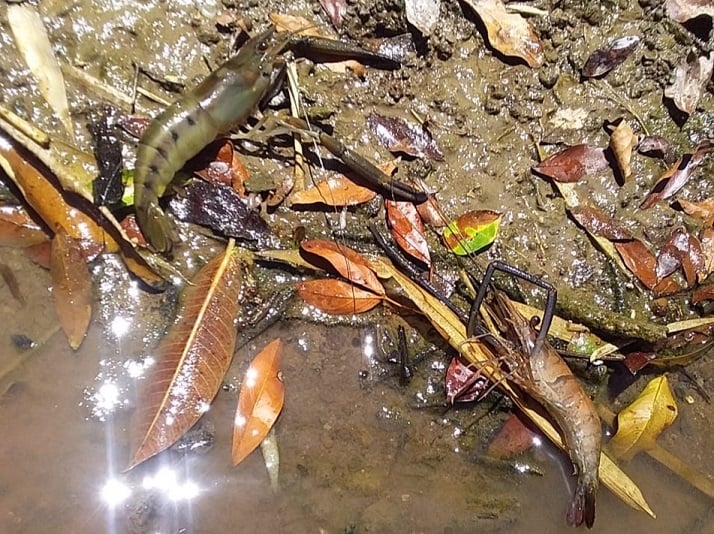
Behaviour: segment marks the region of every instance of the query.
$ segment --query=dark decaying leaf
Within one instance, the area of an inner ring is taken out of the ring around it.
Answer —
[[[582,205],[572,207],[570,211],[576,221],[587,230],[591,233],[597,236],[603,237],[611,241],[616,241],[629,240],[633,238],[632,234],[626,226],[612,218],[597,208]]]
[[[343,18],[347,10],[347,0],[319,0],[322,7],[329,17],[334,27],[338,29],[341,28]]]
[[[128,239],[140,246],[147,248],[148,244],[139,226],[135,214],[129,214],[120,221],[120,224]]]
[[[714,282],[706,285],[701,286],[694,291],[692,295],[692,303],[696,304],[700,302],[710,300],[714,300]]]
[[[676,228],[657,255],[657,262],[656,273],[660,280],[668,276],[682,266],[688,286],[692,286],[697,280],[702,281],[706,276],[705,260],[699,239],[682,228]]]
[[[658,278],[656,272],[656,266],[657,262],[653,253],[640,241],[635,239],[630,241],[615,242],[614,245],[628,269],[636,276],[639,281],[649,289],[654,289],[658,282]]]
[[[99,172],[98,176],[93,180],[92,189],[94,202],[98,205],[112,205],[120,203],[124,192],[124,187],[122,181],[123,159],[122,154],[122,143],[115,134],[115,130],[113,112],[109,109],[105,109],[100,116],[90,121],[87,126],[93,142],[93,149]]]
[[[233,355],[237,330],[234,321],[240,308],[240,297],[242,285],[241,262],[230,245],[226,251],[210,261],[202,268],[183,292],[179,318],[153,352],[153,363],[139,383],[137,395],[137,407],[131,418],[132,456],[129,469],[169,447],[194,425],[207,410],[220,387]]]
[[[647,209],[662,200],[668,199],[674,195],[688,182],[694,169],[700,164],[703,159],[714,146],[714,140],[708,139],[703,141],[697,146],[692,154],[685,154],[661,176],[641,205],[640,209]]]
[[[623,363],[630,372],[631,374],[635,375],[642,369],[647,366],[650,362],[656,358],[656,353],[650,352],[633,352],[626,354]]]
[[[261,442],[265,438],[275,422],[282,409],[284,401],[284,385],[280,376],[280,366],[283,349],[283,344],[280,339],[276,339],[269,344],[254,358],[249,367],[242,382],[234,421],[232,453],[233,464],[236,465],[248,456]]]
[[[257,212],[248,209],[237,192],[227,185],[216,185],[200,180],[195,180],[186,186],[180,195],[171,199],[170,206],[179,219],[208,227],[225,236],[255,243],[260,247],[267,246],[275,246],[275,239],[269,227]]]
[[[586,175],[599,172],[608,167],[608,162],[604,153],[604,149],[583,144],[570,147],[549,157],[537,165],[533,167],[534,171],[540,174],[553,179],[557,181],[567,183],[576,182]]]
[[[92,288],[90,274],[79,242],[60,229],[55,235],[52,241],[50,264],[50,271],[53,287],[53,295],[58,319],[71,347],[76,350],[83,341],[90,323],[92,310]]]
[[[488,392],[490,382],[486,377],[471,366],[465,363],[458,357],[454,357],[451,361],[445,377],[445,386],[446,400],[448,404],[452,405],[456,402],[471,402],[479,399]]]
[[[301,254],[314,264],[315,257],[324,259],[343,277],[353,283],[363,287],[378,295],[385,295],[385,290],[377,278],[369,262],[358,253],[342,244],[332,241],[317,239],[307,239],[300,242]]]
[[[642,138],[636,148],[639,153],[653,157],[658,157],[664,160],[666,163],[671,164],[676,160],[676,156],[674,154],[674,150],[669,142],[664,137],[656,135],[649,135]]]
[[[690,54],[675,68],[673,84],[665,88],[664,96],[672,100],[676,107],[681,111],[689,115],[695,111],[702,94],[714,71],[714,51],[707,57]]]
[[[714,4],[709,0],[666,0],[665,5],[668,16],[679,23],[683,23],[699,16],[708,16],[714,19]]]
[[[45,231],[31,218],[26,209],[21,206],[15,205],[4,205],[0,207],[0,246],[23,247],[27,247],[47,241],[49,239]]]
[[[327,179],[317,183],[314,187],[300,191],[294,192],[290,198],[291,204],[301,205],[305,205],[322,203],[328,206],[351,206],[367,202],[375,198],[377,194],[375,191],[356,184],[343,175],[329,176]]]
[[[431,269],[431,260],[428,245],[426,241],[424,225],[414,204],[409,202],[385,200],[385,206],[389,227],[392,235],[396,242],[406,253],[424,264],[427,268]]]
[[[402,152],[415,157],[424,157],[434,160],[443,160],[443,153],[429,133],[423,126],[415,124],[398,117],[389,117],[375,113],[371,113],[366,117],[367,124],[380,143],[391,152]]]
[[[339,315],[356,314],[368,311],[376,306],[381,302],[382,298],[374,293],[360,288],[345,281],[334,279],[320,279],[296,283],[296,287],[299,294],[307,303],[326,313]]]
[[[639,36],[625,36],[611,42],[605,47],[598,50],[591,55],[587,60],[582,69],[582,75],[585,77],[596,77],[601,76],[623,63],[634,50],[640,41]]]
[[[488,457],[505,460],[516,456],[528,450],[534,446],[535,441],[539,434],[525,424],[520,413],[512,413],[503,425],[501,429],[489,445],[486,452]]]

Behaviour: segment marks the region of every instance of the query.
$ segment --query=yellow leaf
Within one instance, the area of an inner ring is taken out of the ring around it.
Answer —
[[[651,380],[640,395],[626,408],[621,411],[618,416],[618,431],[609,443],[609,450],[617,457],[629,460],[640,451],[653,448],[660,433],[676,419],[678,412],[676,402],[672,394],[666,375]]]

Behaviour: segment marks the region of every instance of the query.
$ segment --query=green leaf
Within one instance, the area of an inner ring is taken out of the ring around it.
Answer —
[[[443,233],[443,238],[447,247],[456,254],[461,256],[475,253],[493,243],[497,235],[502,214],[489,210],[474,210],[466,213],[448,224]]]

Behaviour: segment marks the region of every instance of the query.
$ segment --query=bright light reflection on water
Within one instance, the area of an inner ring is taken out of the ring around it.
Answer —
[[[179,482],[177,475],[174,471],[163,466],[159,471],[152,476],[145,476],[142,482],[142,486],[144,490],[152,490],[157,491],[167,498],[174,501],[187,501],[196,497],[200,492],[199,486],[194,482],[190,480]]]
[[[131,490],[125,483],[113,478],[108,480],[100,490],[100,496],[102,501],[110,507],[113,508],[121,504],[131,496]]]

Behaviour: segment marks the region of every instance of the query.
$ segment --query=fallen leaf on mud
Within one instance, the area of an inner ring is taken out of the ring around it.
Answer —
[[[520,15],[507,11],[504,4],[501,0],[466,0],[467,4],[479,15],[487,30],[489,43],[497,50],[507,56],[520,57],[531,67],[540,67],[544,61],[544,56],[541,41],[529,23]]]
[[[414,203],[408,202],[385,200],[385,206],[388,224],[392,235],[396,242],[405,252],[425,265],[429,270],[432,266],[429,249],[425,236],[425,228]]]
[[[371,264],[358,253],[348,247],[334,241],[315,239],[307,239],[300,242],[301,255],[308,255],[307,259],[311,260],[310,255],[326,260],[340,275],[349,281],[379,295],[384,295],[385,291],[372,269]]]
[[[284,401],[284,386],[280,374],[280,366],[283,349],[283,343],[279,338],[269,344],[254,358],[246,372],[239,394],[233,429],[232,462],[235,466],[248,456],[261,442],[267,435],[277,419],[283,407]]]
[[[405,0],[405,11],[408,22],[418,29],[424,36],[429,36],[432,32],[438,23],[441,4],[440,0]]]
[[[207,181],[215,185],[226,185],[230,186],[241,196],[245,196],[244,182],[248,179],[248,174],[232,144],[229,140],[221,143],[214,143],[202,151],[198,157],[207,162],[201,168],[195,171],[195,174]]]
[[[7,8],[7,19],[19,50],[38,84],[40,92],[69,134],[74,141],[74,133],[66,95],[64,79],[57,59],[52,48],[46,29],[35,7],[28,4],[9,4]]]
[[[665,5],[668,16],[679,23],[683,23],[699,16],[708,16],[714,18],[714,7],[710,0],[666,0]]]
[[[509,417],[493,440],[489,444],[486,453],[488,457],[505,460],[514,457],[530,449],[534,444],[534,440],[538,437],[538,433],[534,431],[525,424],[522,419],[523,416],[518,413],[513,413]]]
[[[334,27],[338,29],[341,28],[343,19],[347,11],[347,0],[319,0],[322,7],[328,15]]]
[[[171,328],[153,352],[154,363],[147,369],[145,377],[139,383],[137,395],[137,407],[131,419],[132,455],[128,470],[169,447],[197,422],[208,409],[220,386],[232,359],[237,331],[234,322],[240,308],[240,297],[242,286],[241,264],[231,239],[225,252],[208,262],[191,281],[193,285],[187,286],[182,295],[178,321]]]
[[[703,220],[708,227],[714,225],[714,197],[711,197],[700,202],[690,202],[681,198],[678,201],[684,212],[693,217]]]
[[[415,157],[423,157],[434,160],[440,161],[444,158],[443,153],[429,133],[422,125],[418,125],[398,117],[390,117],[371,112],[366,119],[367,124],[380,143],[391,152],[402,152]]]
[[[442,213],[438,202],[434,194],[430,194],[425,202],[423,202],[416,205],[416,208],[421,218],[424,223],[435,228],[440,228],[447,226],[448,222]]]
[[[128,239],[129,239],[136,244],[143,247],[148,247],[148,244],[139,226],[135,214],[129,214],[120,221],[120,224],[124,231]]]
[[[297,283],[296,287],[299,294],[307,303],[326,313],[338,315],[357,314],[368,311],[377,306],[382,301],[382,297],[344,281],[335,279],[319,279]]]
[[[621,176],[624,182],[631,181],[632,174],[631,161],[633,149],[638,145],[638,138],[625,120],[621,120],[615,129],[611,132],[610,137],[609,147],[614,155]]]
[[[661,176],[641,205],[640,209],[647,209],[662,200],[668,199],[677,193],[689,180],[694,170],[714,146],[714,140],[708,139],[703,141],[695,148],[693,153],[684,155]]]
[[[680,64],[675,67],[673,84],[665,88],[664,93],[665,97],[671,99],[677,108],[681,111],[689,115],[694,112],[707,84],[711,79],[714,68],[714,52],[707,57],[701,56],[700,58],[690,53]]]
[[[375,198],[377,193],[372,190],[356,184],[343,175],[333,175],[323,181],[319,182],[313,187],[309,189],[294,192],[290,198],[292,204],[305,205],[321,203],[326,205],[335,207],[350,206],[365,203]]]
[[[488,210],[475,210],[463,214],[454,221],[450,222],[445,229],[442,236],[447,247],[456,254],[461,256],[475,253],[494,242],[500,225],[501,216],[499,212]]]
[[[27,247],[48,241],[49,238],[46,233],[29,215],[26,209],[18,205],[4,205],[0,207],[0,246],[21,247]]]
[[[445,384],[446,402],[451,405],[457,402],[471,402],[479,399],[490,391],[490,383],[483,373],[478,372],[475,367],[463,362],[460,357],[453,357],[445,376]]]
[[[696,304],[700,302],[710,300],[714,300],[714,283],[701,286],[694,291],[692,295],[692,303]]]
[[[655,446],[657,437],[677,418],[678,409],[665,374],[650,381],[640,395],[627,407],[618,414],[618,430],[608,444],[609,450],[618,458],[628,460],[635,456],[638,452],[651,449]]]
[[[90,275],[81,247],[78,241],[69,236],[66,232],[59,230],[55,235],[52,241],[50,265],[50,272],[53,285],[53,296],[58,319],[71,347],[76,350],[83,341],[90,323],[92,311],[92,287]]]
[[[581,205],[570,208],[570,212],[575,220],[588,231],[597,236],[603,237],[611,241],[620,241],[634,239],[628,228],[624,225],[598,209],[590,206]]]
[[[579,180],[586,175],[596,173],[606,169],[609,165],[602,148],[582,144],[570,147],[549,157],[531,169],[536,172],[560,182],[571,183]]]
[[[656,272],[657,261],[654,255],[641,241],[635,239],[630,241],[616,242],[614,244],[615,248],[620,255],[627,268],[633,273],[642,284],[649,289],[654,289],[658,282],[658,278]]]
[[[633,352],[625,355],[623,363],[630,372],[631,374],[636,375],[640,370],[644,368],[652,361],[656,358],[656,353],[650,352]]]
[[[695,282],[703,280],[707,275],[704,257],[701,244],[697,238],[682,228],[676,228],[658,254],[656,272],[660,281],[674,272],[681,266],[684,272],[688,287],[692,286]]]
[[[708,227],[709,228],[704,228],[700,234],[700,241],[705,262],[705,270],[708,276],[709,275],[714,272],[714,228]]]
[[[639,36],[625,36],[610,42],[607,46],[596,51],[588,58],[582,69],[582,75],[585,77],[596,77],[601,76],[623,63],[630,55],[634,50],[640,41]]]
[[[644,137],[643,137],[637,147],[637,151],[642,154],[652,157],[657,157],[663,159],[666,163],[671,165],[676,160],[676,156],[674,154],[674,150],[669,142],[664,137],[656,135],[649,135]]]

